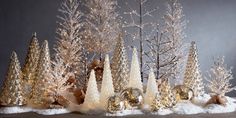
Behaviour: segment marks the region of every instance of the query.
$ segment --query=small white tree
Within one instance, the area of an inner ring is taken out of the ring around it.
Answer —
[[[129,80],[128,86],[127,87],[137,88],[141,90],[143,93],[143,87],[141,79],[141,76],[139,64],[137,52],[136,48],[134,48],[133,51],[131,66]]]
[[[205,79],[209,82],[207,87],[213,94],[220,95],[225,95],[225,93],[231,92],[231,91],[236,89],[236,86],[234,87],[233,88],[229,81],[233,79],[232,68],[228,69],[227,70],[227,65],[224,64],[224,57],[220,58],[218,58],[214,63],[214,64],[211,68],[209,73],[208,74],[209,78]]]
[[[157,84],[156,81],[155,76],[152,68],[149,73],[149,78],[148,79],[146,93],[145,97],[144,101],[145,99],[145,104],[150,105],[150,107],[153,103],[153,99],[154,100],[158,92]]]
[[[100,99],[101,106],[105,109],[106,109],[107,105],[107,101],[110,96],[114,95],[114,91],[111,72],[110,66],[109,57],[107,54],[105,58],[104,68],[102,82],[101,92]]]
[[[93,109],[96,108],[99,103],[99,94],[96,81],[95,74],[94,70],[92,70],[90,74],[90,78],[89,79],[87,88],[84,102],[83,104],[85,108],[89,109]]]

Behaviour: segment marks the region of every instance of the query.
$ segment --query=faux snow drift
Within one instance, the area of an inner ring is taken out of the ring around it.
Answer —
[[[189,101],[182,101],[176,104],[173,108],[165,109],[161,109],[156,112],[147,112],[149,111],[145,110],[146,108],[142,110],[136,109],[127,110],[123,110],[112,114],[100,111],[90,111],[86,113],[82,105],[74,105],[69,107],[71,108],[66,109],[60,108],[62,109],[46,109],[42,110],[34,109],[27,107],[4,107],[0,108],[0,114],[13,114],[18,113],[33,112],[44,115],[64,114],[66,113],[75,112],[87,114],[104,114],[104,116],[117,116],[136,115],[148,114],[159,115],[166,115],[174,113],[177,114],[189,114],[210,113],[210,114],[217,113],[224,113],[235,112],[236,110],[236,99],[230,97],[226,97],[228,101],[225,106],[214,104],[210,104],[206,106],[202,106],[201,102],[202,103],[207,102],[205,101],[211,97],[209,95],[205,95],[201,98],[197,98],[194,100],[194,104]]]

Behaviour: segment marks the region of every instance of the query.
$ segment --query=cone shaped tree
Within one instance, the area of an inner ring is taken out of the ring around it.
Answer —
[[[29,47],[26,59],[25,60],[25,64],[22,70],[23,74],[23,78],[25,87],[25,93],[27,97],[29,97],[30,93],[32,90],[32,88],[34,85],[36,77],[36,71],[39,58],[40,51],[39,42],[38,44],[38,39],[36,37],[36,32],[32,37]],[[26,98],[28,99],[30,98],[28,98]]]
[[[43,43],[40,54],[40,56],[37,69],[36,78],[36,83],[37,83],[33,88],[32,95],[32,99],[31,97],[30,103],[34,105],[43,105],[47,104],[47,100],[46,102],[48,96],[46,95],[47,93],[47,88],[51,87],[50,86],[51,80],[52,80],[51,75],[51,66],[50,55],[48,46],[48,42],[45,40]]]
[[[129,82],[127,87],[137,88],[141,90],[143,93],[143,87],[141,79],[141,75],[139,65],[137,51],[135,47],[133,50],[133,52],[131,66],[129,78]]]
[[[160,88],[161,103],[164,107],[169,108],[173,107],[176,103],[175,97],[172,90],[170,85],[167,79],[166,79],[161,83]]]
[[[114,88],[116,92],[119,92],[125,89],[125,88],[128,83],[128,70],[129,72],[128,66],[128,62],[127,55],[123,39],[120,35],[119,38],[116,44],[116,49],[115,47],[114,54],[112,60],[112,66],[111,64],[112,72],[113,82]]]
[[[107,107],[108,98],[112,96],[113,94],[114,96],[114,90],[112,81],[112,77],[110,67],[109,57],[107,54],[105,58],[104,68],[103,75],[102,84],[100,98],[100,102],[103,108],[106,109]]]
[[[145,99],[145,104],[149,105],[153,105],[152,104],[155,98],[158,93],[158,90],[156,81],[155,76],[152,68],[149,73],[149,78],[148,79],[146,93],[145,97],[144,101]]]
[[[99,98],[99,94],[96,81],[95,74],[94,70],[92,70],[90,74],[90,78],[89,79],[87,88],[84,102],[83,104],[84,106],[85,107],[89,109],[95,109],[99,103],[100,102]]]
[[[201,75],[199,66],[198,61],[197,48],[195,42],[192,42],[191,45],[189,52],[188,59],[185,72],[184,77],[184,85],[185,85],[190,88],[194,91],[194,95],[196,96],[203,95],[204,93],[204,88],[202,80],[202,75]]]
[[[22,74],[19,61],[18,62],[17,54],[14,52],[13,52],[10,59],[10,63],[6,77],[6,79],[3,86],[0,96],[0,101],[1,105],[12,106],[23,105],[25,104],[25,100],[22,85]]]

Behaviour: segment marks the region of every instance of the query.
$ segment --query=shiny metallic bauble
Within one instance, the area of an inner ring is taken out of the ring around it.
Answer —
[[[194,93],[192,89],[188,87],[187,87],[184,85],[178,85],[174,87],[173,90],[174,93],[177,101],[186,100],[192,100],[193,96],[194,98]]]
[[[133,108],[141,108],[143,104],[144,100],[143,97],[143,93],[141,92],[142,91],[136,88],[128,88],[122,91],[120,96],[121,96],[122,101],[124,101],[124,104],[126,109]]]
[[[120,98],[118,95],[115,95],[108,98],[108,103],[106,104],[108,104],[107,108],[108,112],[112,113],[116,113],[115,112],[123,110],[124,106],[123,100],[122,102]]]

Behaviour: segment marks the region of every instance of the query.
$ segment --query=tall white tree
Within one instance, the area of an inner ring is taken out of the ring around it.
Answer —
[[[169,0],[167,6],[167,10],[165,15],[164,16],[164,23],[165,21],[164,28],[164,37],[166,41],[166,42],[170,42],[164,46],[168,46],[164,49],[167,51],[168,51],[168,56],[164,57],[166,61],[164,61],[164,63],[166,62],[168,66],[167,66],[162,70],[165,71],[168,73],[168,77],[166,77],[170,79],[170,83],[173,79],[176,79],[176,82],[181,81],[180,79],[182,75],[182,72],[184,72],[183,66],[184,60],[183,56],[184,56],[183,51],[184,47],[183,40],[185,37],[185,35],[184,30],[186,26],[186,22],[184,18],[183,9],[179,1],[177,0]]]
[[[110,66],[109,57],[108,55],[105,56],[104,69],[102,81],[102,84],[100,98],[100,103],[104,110],[105,109],[107,108],[108,98],[112,96],[113,94],[114,96],[114,91],[111,72]]]
[[[102,55],[109,52],[113,49],[114,43],[112,42],[116,42],[117,39],[120,31],[120,28],[118,19],[118,14],[116,11],[117,2],[113,0],[88,0],[87,2],[86,0],[86,5],[88,12],[86,15],[86,21],[84,29],[85,29],[84,33],[85,43],[84,41],[87,50],[92,53],[99,54],[100,54],[100,58],[103,57]]]
[[[90,75],[87,87],[85,98],[83,105],[85,108],[90,109],[95,109],[99,104],[100,100],[100,96],[98,90],[96,81],[95,74],[94,70],[92,70],[90,74]]]
[[[224,57],[220,57],[222,58],[219,58],[215,61],[210,70],[210,72],[208,72],[208,78],[206,80],[208,81],[208,85],[207,86],[211,93],[215,94],[216,95],[220,95],[224,96],[225,94],[234,90],[236,90],[236,86],[233,87],[231,83],[230,85],[230,80],[232,80],[233,79],[232,68],[227,69],[227,65],[225,64],[224,63]]]
[[[145,97],[144,101],[145,99],[145,104],[147,104],[151,106],[152,105],[154,100],[156,97],[158,93],[158,88],[155,77],[153,70],[154,69],[150,69],[149,76],[147,84],[146,95],[145,93]]]
[[[196,43],[192,41],[191,46],[189,50],[188,61],[187,59],[186,69],[184,75],[184,85],[190,88],[194,91],[194,95],[197,96],[203,95],[204,93],[204,87],[203,80],[200,70],[198,59]]]
[[[61,7],[58,11],[62,14],[61,15],[57,17],[60,19],[59,23],[59,27],[58,27],[56,32],[58,37],[57,45],[55,46],[56,56],[58,56],[63,61],[64,65],[67,65],[66,70],[67,73],[71,73],[75,74],[75,77],[78,78],[78,84],[79,88],[84,86],[86,77],[81,77],[79,76],[84,73],[79,73],[82,71],[81,68],[83,65],[83,59],[82,61],[83,51],[82,42],[80,34],[81,34],[81,29],[83,25],[82,21],[81,19],[83,15],[80,11],[79,8],[79,4],[78,0],[66,0],[62,2]]]
[[[124,22],[124,26],[123,26],[125,29],[127,34],[131,37],[131,42],[134,44],[130,47],[134,47],[134,45],[136,44],[136,40],[139,46],[138,50],[139,52],[140,68],[141,74],[141,78],[143,82],[145,67],[144,68],[145,63],[144,57],[145,45],[145,41],[149,39],[154,33],[154,26],[153,28],[154,23],[149,19],[153,19],[153,13],[158,9],[154,8],[150,8],[149,1],[150,0],[134,0],[133,2],[129,2],[129,3],[125,0],[122,2],[126,3],[128,10],[124,12],[125,17]],[[137,3],[138,5],[138,7],[133,7],[131,4]]]
[[[124,43],[123,37],[120,34],[118,41],[117,39],[116,47],[113,53],[111,68],[112,70],[113,83],[115,91],[115,92],[119,92],[125,89],[125,88],[128,83],[129,70],[128,65],[128,59],[126,49]]]
[[[137,88],[141,90],[143,93],[143,87],[141,79],[141,76],[139,64],[137,52],[136,48],[133,48],[133,52],[131,66],[129,78],[129,81],[127,87]]]

